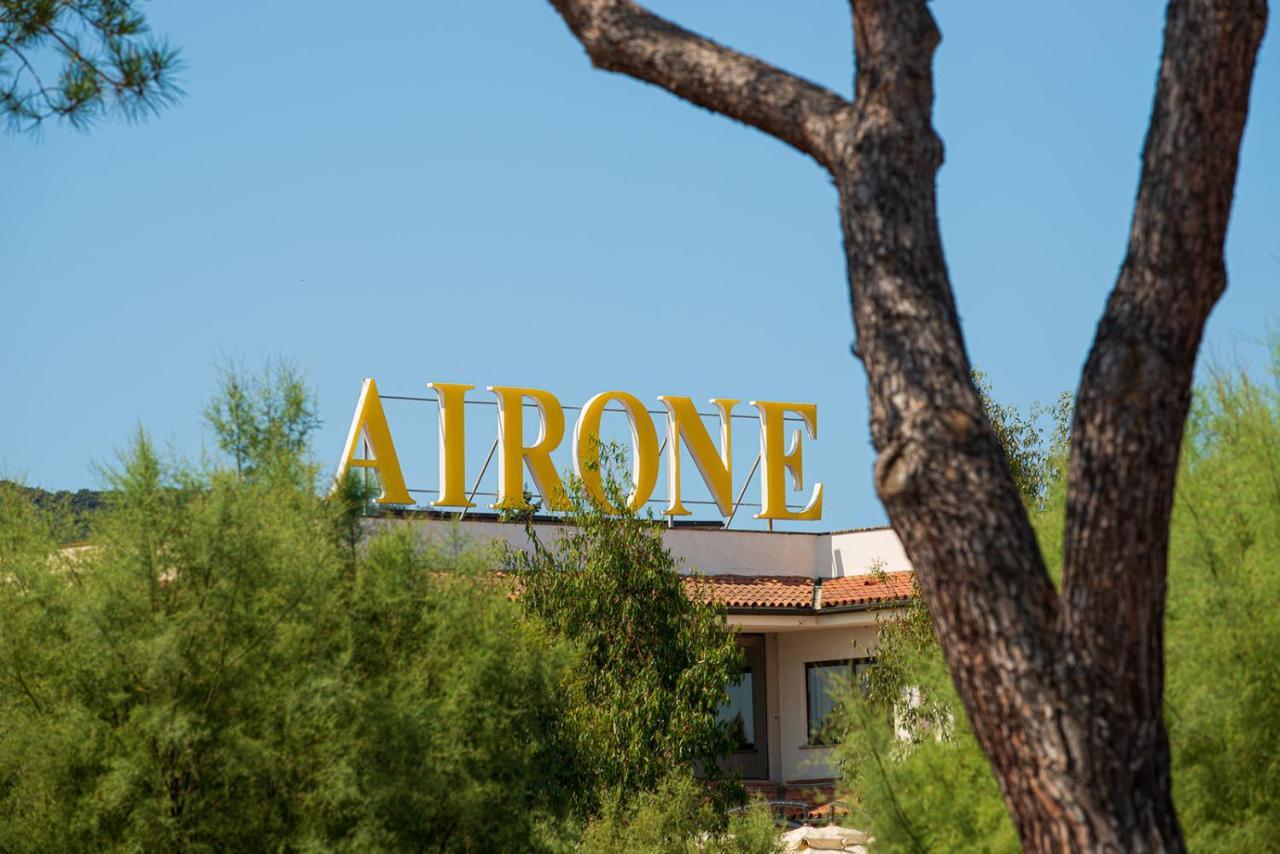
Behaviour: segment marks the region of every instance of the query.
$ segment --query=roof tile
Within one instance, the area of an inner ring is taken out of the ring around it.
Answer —
[[[714,600],[730,608],[752,608],[811,609],[813,605],[814,580],[806,577],[778,576],[711,575],[685,577],[691,593],[702,586]]]
[[[888,573],[847,576],[823,581],[820,593],[819,604],[822,609],[863,604],[897,601],[910,598],[916,594],[911,571],[901,571]]]

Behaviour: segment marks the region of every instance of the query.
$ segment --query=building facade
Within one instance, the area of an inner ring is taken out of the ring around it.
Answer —
[[[741,681],[731,688],[731,702],[721,713],[737,734],[739,745],[729,762],[749,783],[783,792],[792,787],[826,786],[836,775],[825,725],[843,684],[855,679],[874,658],[878,623],[894,617],[912,594],[910,567],[898,537],[888,527],[819,533],[725,530],[717,526],[689,525],[665,530],[666,547],[681,561],[681,572],[705,575],[705,590],[728,608],[728,622],[738,630],[747,665]],[[528,547],[523,527],[480,517],[454,522],[439,518],[416,518],[393,523],[417,525],[425,538],[460,536],[479,547],[497,541],[519,548]],[[548,537],[557,523],[547,522]]]

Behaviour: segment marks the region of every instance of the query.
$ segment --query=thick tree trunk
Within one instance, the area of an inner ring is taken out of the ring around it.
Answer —
[[[637,77],[776,136],[826,166],[838,187],[854,325],[868,377],[877,489],[912,561],[951,673],[1028,850],[1178,851],[1184,847],[1170,795],[1169,751],[1162,718],[1164,591],[1170,507],[1195,358],[1207,314],[1225,286],[1223,246],[1256,53],[1265,24],[1266,0],[1172,0],[1128,257],[1104,316],[1080,386],[1073,436],[1062,596],[1055,591],[1002,452],[974,389],[941,244],[934,187],[943,149],[932,127],[932,54],[940,38],[924,0],[853,0],[857,75],[854,101],[681,29],[627,0],[552,0],[597,66]]]
[[[1074,422],[1066,521],[1062,605],[1055,630],[1061,683],[1078,709],[1081,746],[1073,757],[1077,771],[1101,801],[1113,805],[1097,835],[1111,831],[1125,849],[1169,847],[1178,837],[1169,794],[1171,775],[1167,738],[1162,717],[1165,588],[1171,505],[1197,353],[1207,316],[1226,287],[1224,247],[1256,54],[1267,20],[1265,0],[1172,2],[1167,13],[1163,54],[1126,259],[1102,319],[1080,385]]]
[[[1034,850],[1181,850],[1182,841],[1170,795],[1169,751],[1162,720],[1162,620],[1169,506],[1199,333],[1222,286],[1222,245],[1263,8],[1237,4],[1234,17],[1204,4],[1173,4],[1130,255],[1081,387],[1074,442],[1064,600],[1058,601],[999,448],[972,386],[938,233],[934,188],[942,149],[930,125],[932,94],[928,69],[937,34],[923,4],[854,2],[858,69],[853,132],[831,167],[839,188],[854,319],[870,382],[877,488],[914,564],[953,678],[1027,848]]]

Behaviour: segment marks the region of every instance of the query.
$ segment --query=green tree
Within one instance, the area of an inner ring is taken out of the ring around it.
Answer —
[[[316,422],[310,395],[294,371],[277,368],[256,380],[229,373],[205,415],[225,459],[203,468],[161,458],[141,430],[109,478],[88,548],[58,549],[62,528],[56,510],[37,506],[17,486],[0,486],[0,851],[127,849],[189,851],[262,848],[368,850],[590,850],[619,832],[665,846],[740,852],[773,850],[772,822],[755,811],[729,820],[722,809],[724,791],[693,782],[695,768],[712,772],[731,744],[716,714],[742,661],[719,607],[689,595],[654,521],[629,514],[611,519],[575,488],[576,508],[562,534],[525,556],[505,555],[516,577],[494,575],[502,556],[425,542],[415,526],[392,522],[371,529],[360,517],[365,484],[354,478],[321,497],[306,442]]]
[[[1257,851],[1280,849],[1280,695],[1280,620],[1273,605],[1280,597],[1280,411],[1280,349],[1273,348],[1270,383],[1260,383],[1241,371],[1215,371],[1197,390],[1184,444],[1172,521],[1166,647],[1166,710],[1171,746],[1174,800],[1192,850]],[[858,816],[887,848],[909,850],[1018,850],[1017,837],[1003,809],[1002,797],[955,693],[922,603],[916,602],[902,621],[881,625],[877,666],[870,675],[868,698],[850,697],[844,711],[845,738],[839,753]],[[1057,439],[1044,455],[1044,499],[1031,516],[1045,554],[1061,556],[1065,501],[1065,444]],[[1060,556],[1049,564],[1056,577],[1061,569]]]
[[[205,422],[213,432],[219,449],[233,461],[237,473],[241,475],[271,474],[302,478],[308,473],[307,458],[310,436],[321,426],[315,394],[308,387],[304,376],[289,362],[278,361],[266,367],[257,377],[250,376],[241,368],[226,366],[220,369],[218,391],[204,411]]]
[[[1184,841],[1171,798],[1169,749],[1163,711],[1163,639],[1170,542],[1170,515],[1198,348],[1211,310],[1227,286],[1224,247],[1257,53],[1267,24],[1267,0],[1170,0],[1127,250],[1083,369],[1076,402],[1058,589],[1008,464],[974,384],[941,238],[936,183],[944,148],[932,124],[934,53],[942,38],[926,0],[852,0],[853,87],[841,94],[689,30],[632,0],[549,0],[597,68],[631,76],[775,137],[810,158],[827,173],[838,196],[849,305],[857,339],[853,352],[866,370],[877,493],[915,568],[959,694],[1000,783],[1024,844],[1033,849],[1183,849]]]
[[[1193,850],[1232,852],[1280,850],[1280,632],[1280,436],[1280,341],[1273,340],[1269,376],[1257,382],[1243,371],[1214,370],[1198,390],[1188,429],[1174,510],[1166,655],[1169,673],[1166,694],[1173,759],[1175,800]]]
[[[673,774],[698,767],[712,777],[733,744],[717,710],[728,700],[727,688],[741,670],[742,658],[733,633],[726,627],[723,608],[705,596],[687,595],[698,588],[697,576],[681,577],[677,562],[663,544],[661,523],[626,510],[618,514],[605,507],[626,507],[626,497],[616,473],[625,460],[616,446],[602,448],[599,465],[608,504],[602,505],[572,478],[567,490],[572,507],[559,531],[545,538],[528,525],[531,551],[507,550],[505,564],[515,577],[523,610],[578,647],[585,658],[573,686],[577,699],[569,711],[569,729],[578,740],[579,772],[591,780],[598,797],[609,793],[625,801],[637,793],[654,789]]]
[[[110,844],[177,850],[249,845],[254,840],[288,832],[290,808],[282,794],[297,784],[277,715],[312,676],[301,642],[319,622],[338,567],[324,541],[313,536],[324,515],[320,503],[276,484],[250,483],[216,472],[203,482],[192,472],[167,467],[141,435],[112,479],[110,507],[97,521],[92,549],[73,557],[54,554],[21,567],[20,577],[43,594],[39,600],[10,585],[2,602],[5,624],[46,614],[43,624],[27,623],[20,636],[43,651],[43,660],[27,666],[45,678],[26,707],[10,695],[5,710],[3,775],[13,781],[10,796],[23,800],[41,789],[58,793],[43,806],[10,801],[1,808],[0,848],[66,850]]]
[[[976,368],[971,373],[984,413],[1002,450],[1011,475],[1023,502],[1031,509],[1040,509],[1053,488],[1063,482],[1065,461],[1068,448],[1072,401],[1071,393],[1062,391],[1052,406],[1034,402],[1027,413],[996,400],[986,374]],[[1044,433],[1044,422],[1047,418],[1051,422],[1050,433],[1047,442]]]
[[[161,459],[141,434],[110,477],[107,507],[96,520],[90,549],[58,551],[57,523],[11,488],[0,493],[0,850],[256,850],[264,847],[424,850],[537,850],[560,846],[573,793],[573,740],[566,735],[565,686],[578,669],[574,651],[521,611],[487,571],[491,558],[431,548],[407,529],[374,535],[352,549],[348,498],[321,498],[312,487],[304,449],[278,442],[243,469],[203,469]],[[259,426],[287,434],[276,410]]]
[[[336,684],[321,681],[301,703],[306,733],[292,748],[295,756],[311,756],[316,765],[315,782],[306,796],[304,839],[319,847],[357,851],[380,850],[551,850],[573,832],[563,824],[579,797],[573,740],[564,731],[570,695],[563,687],[580,665],[571,646],[552,637],[537,620],[522,619],[505,586],[491,575],[489,557],[438,546],[425,547],[413,529],[404,526],[369,541],[351,586],[340,586]]]
[[[146,116],[175,101],[181,93],[174,78],[180,63],[178,51],[152,36],[135,0],[0,0],[0,112],[11,129],[32,129],[51,117],[63,118],[76,128],[83,128],[105,113],[119,113],[129,120]]]

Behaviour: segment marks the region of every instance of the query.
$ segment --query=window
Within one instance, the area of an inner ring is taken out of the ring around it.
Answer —
[[[806,689],[808,712],[808,744],[812,746],[826,745],[834,743],[833,734],[829,732],[830,718],[834,710],[838,707],[845,692],[858,680],[859,687],[865,694],[866,688],[865,672],[874,659],[865,658],[815,662],[806,663]]]
[[[741,680],[728,686],[729,702],[720,708],[718,715],[720,721],[728,723],[730,735],[735,740],[735,750],[753,749],[755,736],[753,676],[751,668],[747,666],[741,673]]]

